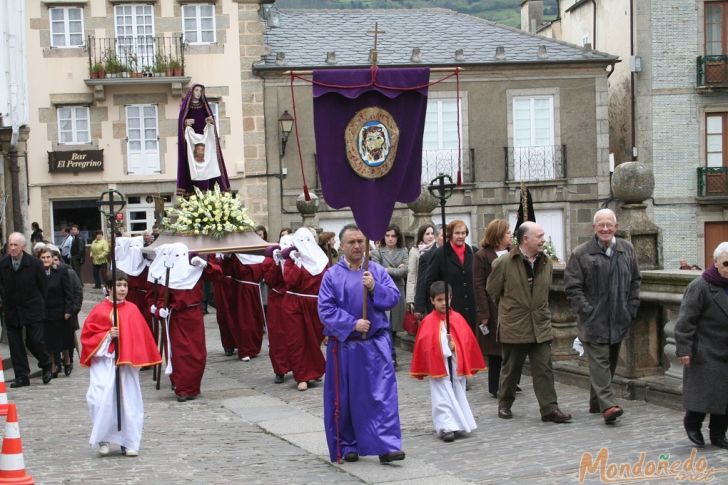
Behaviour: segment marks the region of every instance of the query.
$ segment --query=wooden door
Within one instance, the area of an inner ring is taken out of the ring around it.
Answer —
[[[713,252],[720,242],[728,241],[728,222],[707,222],[704,227],[705,237],[705,269],[713,264]]]

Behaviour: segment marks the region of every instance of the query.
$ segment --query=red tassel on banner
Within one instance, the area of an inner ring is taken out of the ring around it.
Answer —
[[[311,197],[307,186],[304,182],[303,189],[304,197],[307,202],[311,201]]]
[[[458,187],[462,186],[462,181],[461,170],[458,170],[457,175],[457,185]]]

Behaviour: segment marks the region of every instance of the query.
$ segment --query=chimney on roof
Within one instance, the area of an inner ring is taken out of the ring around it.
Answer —
[[[544,19],[544,4],[543,0],[523,0],[521,3],[521,29],[530,33],[534,33],[542,26]]]
[[[335,51],[330,51],[326,53],[326,63],[329,64],[336,64],[337,60],[336,59],[336,55]]]
[[[421,53],[421,49],[418,47],[416,47],[412,49],[411,59],[410,59],[412,63],[420,63],[422,62]]]
[[[285,52],[277,52],[275,61],[276,65],[281,65],[285,64]]]
[[[462,48],[460,49],[458,49],[455,51],[454,58],[456,62],[462,62],[465,60],[464,51]]]
[[[498,60],[504,60],[506,59],[505,48],[504,46],[497,46],[496,48],[495,59]]]
[[[538,51],[538,56],[539,58],[544,59],[548,57],[547,48],[545,45],[540,45]]]
[[[592,51],[593,50],[592,43],[590,42],[588,42],[583,45],[583,49],[588,52]]]

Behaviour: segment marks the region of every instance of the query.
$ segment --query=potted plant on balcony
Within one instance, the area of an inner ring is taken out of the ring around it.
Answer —
[[[90,73],[91,80],[92,79],[97,79],[104,78],[105,76],[105,69],[103,64],[99,63],[96,63],[91,66]]]
[[[138,78],[142,77],[142,72],[140,69],[138,57],[133,53],[128,56],[128,67],[130,71],[130,77],[134,78]]]
[[[167,65],[166,57],[160,54],[155,54],[155,60],[153,68],[153,73],[155,77],[160,77],[166,75]]]
[[[169,75],[177,77],[182,76],[183,72],[182,66],[180,62],[179,61],[175,59],[171,59],[168,64],[168,68],[167,70]],[[169,71],[171,71],[171,75],[170,73]]]

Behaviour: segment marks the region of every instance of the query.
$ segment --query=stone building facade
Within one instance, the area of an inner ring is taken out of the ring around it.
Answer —
[[[302,188],[299,154],[309,186],[319,190],[315,161],[311,83],[297,79],[293,83],[298,124],[298,141],[292,132],[283,153],[278,120],[284,112],[294,113],[289,71],[322,68],[368,67],[375,25],[384,32],[378,39],[379,66],[426,66],[442,68],[464,67],[460,77],[460,114],[463,184],[448,202],[448,219],[463,218],[471,229],[470,242],[478,244],[489,221],[499,217],[515,219],[522,179],[533,195],[537,220],[545,225],[560,258],[591,234],[591,215],[609,195],[608,146],[609,140],[607,69],[617,57],[532,35],[477,18],[442,9],[405,10],[280,10],[275,24],[268,24],[265,41],[271,52],[253,69],[264,80],[268,170],[269,225],[275,235],[280,227],[300,225],[301,219],[294,206]],[[452,78],[430,87],[423,154],[423,184],[444,170],[455,178],[457,163],[456,79]],[[323,229],[336,231],[352,217],[348,210],[332,210],[323,199],[320,203],[317,222]],[[392,221],[411,232],[415,231],[413,213],[403,204],[397,204]],[[446,77],[447,73],[432,71],[430,82]]]
[[[610,77],[610,146],[613,153],[625,153],[634,145],[633,159],[652,165],[655,179],[655,188],[650,211],[657,225],[662,227],[664,268],[677,268],[682,258],[701,266],[711,264],[713,248],[721,241],[728,240],[728,155],[725,142],[728,138],[728,86],[726,33],[728,29],[728,2],[711,0],[624,0],[604,2],[560,1],[560,19],[541,26],[538,32],[548,37],[569,40],[577,36],[592,35],[596,28],[597,47],[618,56],[625,61],[615,66],[615,74]],[[623,124],[625,110],[611,110],[614,106],[627,108],[633,118],[634,144],[620,139],[614,128]],[[615,35],[614,28],[627,30],[625,35]],[[588,20],[581,23],[571,20],[579,16]],[[526,9],[537,0],[529,0],[523,4]],[[617,163],[625,160],[616,156]]]
[[[30,218],[41,223],[47,237],[58,236],[61,226],[76,222],[89,240],[104,224],[95,203],[101,192],[113,187],[127,196],[124,230],[136,234],[152,228],[162,203],[169,206],[174,195],[177,170],[177,127],[180,102],[187,89],[196,83],[203,84],[214,111],[232,189],[240,192],[256,218],[267,211],[265,199],[257,197],[255,184],[244,183],[245,174],[260,171],[265,159],[262,80],[252,75],[251,66],[264,52],[260,0],[222,0],[194,2],[178,0],[129,1],[125,0],[47,0],[28,3],[27,31],[29,76],[31,89],[30,120],[31,143],[28,150]],[[70,164],[74,157],[94,163]]]

